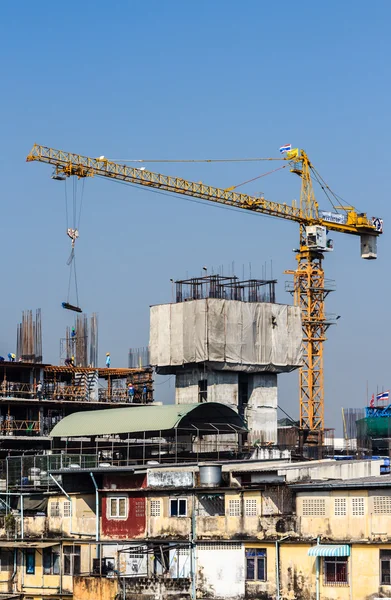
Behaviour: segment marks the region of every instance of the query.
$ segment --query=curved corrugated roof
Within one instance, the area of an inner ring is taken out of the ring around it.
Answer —
[[[247,430],[243,421],[235,411],[228,406],[220,403],[209,403],[154,406],[150,405],[77,412],[67,416],[57,423],[51,432],[51,437],[70,437],[149,432],[167,431],[180,427],[187,427],[191,424],[204,432],[207,424],[212,424],[221,431],[230,432],[237,430],[243,431]],[[207,427],[210,433],[217,432],[211,427]]]

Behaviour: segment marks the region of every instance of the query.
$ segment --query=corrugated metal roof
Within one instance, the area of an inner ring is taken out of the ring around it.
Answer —
[[[308,551],[308,555],[318,557],[316,556],[323,557],[345,557],[350,556],[350,545],[317,545],[312,547]]]
[[[51,437],[68,437],[89,436],[113,434],[167,431],[177,428],[186,415],[193,413],[191,420],[202,430],[202,423],[197,422],[201,419],[206,423],[217,423],[216,429],[220,423],[222,431],[234,431],[235,427],[241,431],[246,431],[246,427],[240,417],[234,410],[223,404],[209,402],[211,403],[153,406],[153,405],[107,409],[103,410],[76,412],[66,417],[56,424],[51,433]],[[234,426],[230,429],[226,427],[229,421]],[[214,433],[211,427],[209,432]]]

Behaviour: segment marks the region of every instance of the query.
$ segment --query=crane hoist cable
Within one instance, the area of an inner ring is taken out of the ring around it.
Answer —
[[[69,266],[69,272],[67,300],[61,304],[64,309],[71,310],[77,312],[83,312],[79,305],[78,284],[76,266],[76,262],[75,247],[76,241],[79,237],[79,231],[83,204],[84,192],[84,186],[85,180],[83,179],[80,194],[78,188],[78,181],[75,177],[72,181],[72,198],[68,199],[67,182],[65,179],[65,206],[66,232],[71,241],[71,251],[66,264]],[[71,303],[71,289],[73,281],[76,301],[76,305]]]

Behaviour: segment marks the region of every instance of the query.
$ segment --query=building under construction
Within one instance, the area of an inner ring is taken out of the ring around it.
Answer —
[[[119,368],[98,368],[98,326],[96,314],[91,317],[89,327],[87,315],[78,315],[74,327],[68,327],[65,338],[60,342],[61,365],[57,366],[42,363],[42,337],[41,312],[38,308],[33,318],[33,312],[29,310],[23,312],[21,323],[17,327],[17,351],[14,358],[10,352],[11,361],[0,360],[0,457],[12,454],[33,453],[50,448],[50,433],[54,426],[66,416],[75,412],[113,407],[146,404],[153,402],[153,371],[151,367]]]
[[[150,359],[158,374],[175,374],[175,404],[189,404],[201,402],[222,402],[235,410],[245,419],[249,432],[246,440],[251,444],[277,444],[277,375],[300,367],[302,360],[302,326],[300,308],[276,303],[275,298],[275,280],[263,280],[253,279],[241,281],[238,277],[224,277],[218,274],[176,281],[176,303],[151,306],[150,343]]]

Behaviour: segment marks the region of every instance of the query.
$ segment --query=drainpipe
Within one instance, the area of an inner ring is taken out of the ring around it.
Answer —
[[[276,566],[275,564],[276,570],[276,600],[281,600],[280,591],[280,578],[279,557],[279,544],[284,540],[289,538],[289,536],[284,536],[284,537],[276,540],[275,545],[275,555]]]
[[[192,508],[191,523],[190,544],[190,548],[191,556],[190,554],[191,564],[191,587],[192,585],[191,594],[192,600],[196,600],[196,547],[195,543],[196,535],[196,507],[195,496],[193,493],[192,498]]]
[[[21,519],[21,538],[23,541],[24,537],[24,501],[23,494],[20,494],[20,501]]]
[[[318,555],[316,558],[316,600],[320,600],[320,558]],[[320,536],[318,536],[317,539],[317,544],[319,547],[320,543]]]
[[[94,535],[92,534],[78,532],[75,532],[71,529],[73,529],[72,525],[73,519],[73,505],[71,496],[67,493],[57,480],[55,479],[51,473],[49,473],[49,475],[54,482],[58,487],[62,493],[66,496],[70,503],[70,534],[75,535],[81,537],[90,537]]]
[[[100,542],[99,514],[99,490],[96,481],[92,472],[90,472],[90,475],[92,479],[93,483],[95,487],[96,509],[96,540],[97,548],[96,550],[97,554],[97,558],[100,558],[100,547],[99,540]]]

